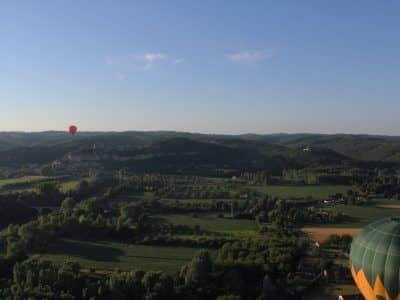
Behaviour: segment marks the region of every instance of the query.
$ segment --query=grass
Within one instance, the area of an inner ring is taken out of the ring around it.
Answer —
[[[94,268],[100,271],[111,271],[118,269],[126,271],[136,269],[147,271],[152,270],[160,270],[172,274],[179,271],[182,266],[190,261],[193,255],[198,249],[182,247],[173,247],[133,245],[116,242],[104,241],[86,241],[67,239],[62,239],[50,247],[48,254],[40,255],[40,257],[54,262],[58,264],[67,261],[74,261],[80,263],[83,268]]]
[[[198,198],[194,198],[186,199],[188,198],[183,199],[163,198],[159,201],[161,201],[165,203],[174,203],[178,202],[183,203],[188,203],[192,204],[201,203],[201,204],[214,203],[219,201],[226,202],[232,201],[232,199],[226,198],[205,199]],[[245,201],[241,199],[237,199],[239,200],[235,200],[238,202]]]
[[[49,179],[49,177],[41,176],[25,176],[17,178],[0,179],[0,192],[5,192],[13,190],[15,191],[19,191],[34,190],[33,184],[34,186],[34,184],[44,180]],[[7,185],[20,184],[20,186],[17,186],[13,187]]]
[[[396,199],[376,198],[372,200],[372,204],[376,206],[383,205],[400,205],[400,200]]]
[[[254,232],[257,228],[255,221],[251,220],[241,219],[237,219],[219,218],[215,215],[200,215],[197,217],[186,215],[177,215],[165,215],[161,216],[173,224],[178,225],[186,225],[192,227],[198,225],[202,229],[209,231],[229,234],[234,235]]]
[[[81,179],[79,179],[69,181],[61,182],[60,185],[60,190],[65,193],[76,188],[77,188],[81,181]]]
[[[16,191],[34,191],[37,189],[37,185],[41,182],[48,180],[57,180],[57,177],[33,176],[24,176],[24,177],[5,179],[0,180],[0,192],[6,192],[11,190]],[[66,192],[75,188],[79,185],[81,179],[76,179],[72,180],[68,179],[67,180],[63,179],[59,179],[60,181],[60,188],[62,192]],[[21,184],[15,187],[9,187],[6,185],[14,184]]]
[[[150,192],[140,192],[136,193],[127,193],[118,195],[113,198],[113,201],[116,202],[126,202],[149,201],[153,199],[154,199],[154,193]]]
[[[48,178],[49,177],[41,176],[22,176],[24,177],[15,178],[1,179],[0,182],[0,188],[4,187],[5,185],[17,183],[34,183],[34,182],[43,180]]]
[[[298,185],[278,185],[276,186],[249,186],[249,188],[255,191],[272,196],[276,197],[285,198],[302,198],[311,197],[318,200],[323,200],[327,198],[331,195],[338,193],[346,193],[352,186],[334,185],[306,185],[302,186]]]
[[[368,224],[378,220],[382,218],[389,217],[400,216],[400,211],[396,209],[381,208],[373,205],[360,206],[350,205],[338,205],[330,209],[345,213],[346,215],[350,217],[349,221],[341,223],[335,224],[329,227],[348,227],[355,228],[363,227]],[[324,225],[321,227],[328,227]]]

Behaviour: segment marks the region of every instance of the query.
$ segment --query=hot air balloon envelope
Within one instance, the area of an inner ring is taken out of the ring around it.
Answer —
[[[387,300],[395,300],[400,299],[400,230],[400,217],[393,217],[380,220],[365,227],[353,241],[351,247],[350,253],[351,271],[356,284],[366,300],[374,300],[378,299]]]
[[[76,134],[78,129],[75,125],[71,125],[69,128],[69,131],[71,135],[75,135]]]

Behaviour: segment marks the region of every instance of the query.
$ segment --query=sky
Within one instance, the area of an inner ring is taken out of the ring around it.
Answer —
[[[400,1],[285,1],[216,1],[165,1],[79,0],[75,1],[49,0],[29,1],[5,0],[0,2],[0,131],[23,131],[66,130],[70,124],[76,124],[83,131],[168,130],[213,133],[276,133],[280,132],[345,133],[358,133],[400,135]]]

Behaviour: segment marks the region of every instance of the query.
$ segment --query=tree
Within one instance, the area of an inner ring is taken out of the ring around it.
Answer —
[[[145,273],[142,271],[132,271],[130,272],[113,272],[110,276],[108,283],[109,287],[113,293],[117,292],[117,293],[125,295],[129,299],[141,299],[144,292],[144,289],[142,285],[142,279]]]
[[[94,197],[93,197],[79,203],[79,208],[83,209],[86,213],[91,214],[97,216],[98,214],[102,214],[104,211],[104,206],[103,199]]]
[[[120,216],[123,220],[127,220],[130,219],[134,222],[138,222],[138,221],[140,217],[144,212],[143,206],[138,205],[135,203],[131,203],[126,205],[125,205],[120,208]]]
[[[201,286],[205,285],[209,282],[213,268],[213,264],[210,257],[209,252],[204,250],[197,253],[193,256],[192,260],[189,265],[185,277],[185,283],[194,285]]]
[[[53,176],[55,172],[54,171],[54,170],[51,165],[45,165],[40,168],[40,174],[43,176]]]
[[[71,212],[75,205],[75,202],[73,198],[69,197],[68,197],[64,199],[61,205],[61,209],[60,207],[61,212]]]
[[[236,216],[238,209],[238,202],[236,200],[232,200],[231,205],[231,218],[234,218]]]
[[[76,193],[76,195],[78,199],[81,199],[89,195],[90,191],[90,186],[88,181],[86,180],[81,180],[79,184]]]
[[[55,205],[59,204],[59,203],[63,197],[63,195],[60,191],[58,183],[52,182],[47,182],[40,184],[38,187],[38,191],[40,198],[43,202],[45,204]]]
[[[146,292],[145,299],[157,299],[161,300],[166,299],[172,299],[174,291],[173,279],[169,276],[159,271],[155,272],[156,271],[149,271],[144,275],[142,280],[142,284]]]

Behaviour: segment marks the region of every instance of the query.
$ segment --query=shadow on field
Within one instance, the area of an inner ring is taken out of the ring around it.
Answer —
[[[109,261],[114,262],[119,261],[118,257],[124,254],[121,250],[107,245],[104,243],[89,243],[85,241],[69,240],[62,240],[49,251],[50,254],[60,254],[64,255],[97,261]]]

